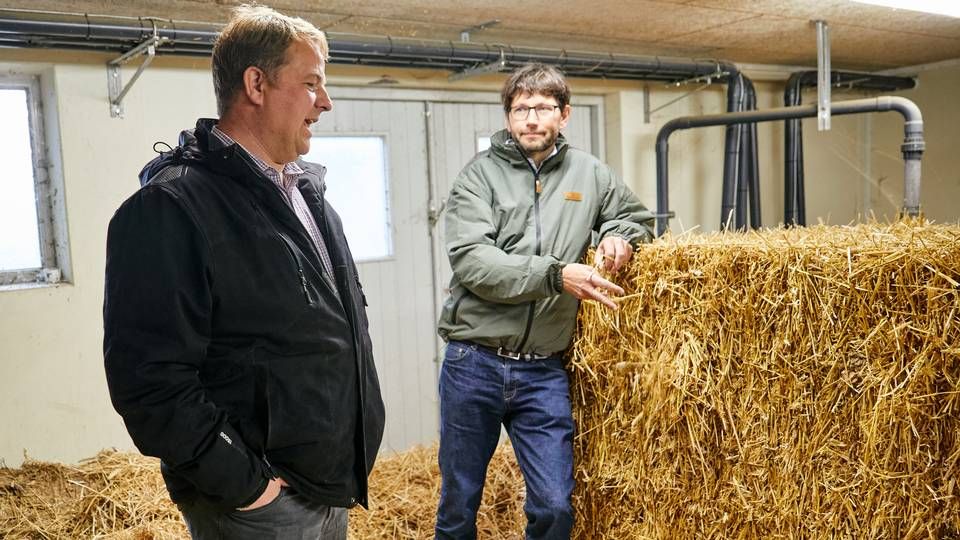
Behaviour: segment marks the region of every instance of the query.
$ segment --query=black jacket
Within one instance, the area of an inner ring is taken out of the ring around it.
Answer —
[[[330,506],[366,505],[367,483],[383,434],[384,410],[372,354],[363,293],[339,218],[323,197],[323,167],[299,162],[305,172],[298,185],[325,239],[334,268],[337,291],[322,277],[319,257],[307,233],[278,190],[236,145],[212,151],[208,145],[213,120],[200,120],[195,130],[182,132],[179,146],[150,162],[141,173],[146,185],[122,204],[111,221],[108,234],[104,310],[104,352],[107,380],[113,405],[122,416],[133,441],[144,454],[160,457],[167,486],[175,502],[197,501],[224,509],[248,505],[262,492],[269,477],[277,474],[310,499]]]

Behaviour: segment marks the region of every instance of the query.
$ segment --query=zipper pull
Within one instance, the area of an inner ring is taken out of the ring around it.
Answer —
[[[540,180],[538,178],[535,183],[535,189],[538,194],[542,192],[542,185]]]
[[[302,268],[298,268],[298,271],[302,287],[303,292],[308,305],[312,305],[313,303],[310,298],[308,290],[307,282],[304,275]]]

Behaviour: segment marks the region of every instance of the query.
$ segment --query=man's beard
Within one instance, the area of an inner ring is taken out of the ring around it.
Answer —
[[[521,135],[520,140],[520,144],[526,154],[532,154],[545,151],[553,146],[558,138],[556,133],[547,132],[545,136],[541,139],[531,142],[526,141]]]

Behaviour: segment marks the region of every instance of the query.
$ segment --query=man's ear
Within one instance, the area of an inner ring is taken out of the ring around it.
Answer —
[[[569,121],[570,115],[572,111],[572,107],[568,104],[561,109],[560,129],[564,129]]]
[[[264,87],[267,82],[266,73],[258,67],[250,66],[244,71],[243,76],[244,93],[250,102],[257,105],[263,105],[263,100]]]

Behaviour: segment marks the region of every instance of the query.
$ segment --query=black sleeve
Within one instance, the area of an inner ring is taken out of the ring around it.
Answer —
[[[234,508],[250,503],[265,489],[269,475],[267,466],[245,446],[238,432],[228,423],[226,414],[208,399],[197,375],[209,344],[213,301],[209,252],[202,233],[174,196],[159,186],[147,186],[124,203],[111,220],[107,240],[104,309],[104,364],[112,403],[122,417],[134,443],[146,455],[159,457],[171,470],[191,482],[201,494],[222,508]]]

